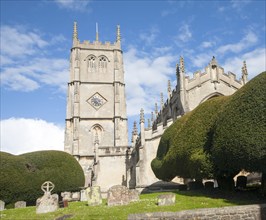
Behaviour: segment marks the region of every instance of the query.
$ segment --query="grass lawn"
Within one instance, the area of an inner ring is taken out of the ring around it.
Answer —
[[[178,191],[174,192],[176,195],[176,204],[169,206],[156,206],[157,197],[160,193],[144,194],[140,195],[140,201],[131,203],[129,205],[108,207],[105,199],[101,206],[96,206],[92,207],[88,206],[86,202],[71,202],[67,208],[59,208],[56,212],[44,214],[36,214],[36,207],[31,207],[16,209],[10,209],[0,212],[0,219],[2,220],[8,219],[13,220],[18,219],[29,220],[33,219],[40,220],[44,219],[53,220],[61,217],[61,220],[66,219],[109,219],[107,220],[127,219],[127,216],[132,213],[156,212],[169,211],[177,211],[201,208],[207,208],[251,204],[266,203],[265,198],[259,198],[256,194],[248,192],[235,192],[227,193],[213,190],[215,191]],[[66,215],[70,215],[73,217],[66,218]]]

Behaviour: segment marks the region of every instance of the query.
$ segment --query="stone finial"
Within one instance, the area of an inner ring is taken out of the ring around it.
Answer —
[[[131,142],[134,143],[136,139],[137,134],[138,135],[137,123],[138,122],[134,121],[132,133],[132,137]]]
[[[170,101],[171,93],[171,82],[172,81],[168,80],[168,89],[167,87],[168,94],[168,98]]]
[[[117,31],[116,36],[116,40],[118,43],[121,39],[120,30],[120,25],[117,25]]]
[[[151,113],[151,121],[152,125],[154,121],[154,115],[152,111]]]
[[[242,79],[244,84],[246,84],[248,80],[247,79],[248,73],[246,63],[246,61],[243,61],[242,72]]]
[[[214,55],[210,63],[210,65],[213,69],[214,68],[218,66],[218,64]]]
[[[141,108],[140,113],[140,123],[144,123],[145,121],[144,116],[144,112],[143,108]]]
[[[164,103],[163,93],[160,93],[161,107],[161,111],[163,109]]]
[[[185,70],[184,59],[181,55],[180,57],[180,65],[179,70],[181,73],[185,73]]]
[[[133,128],[133,133],[134,135],[138,135],[137,123],[138,122],[134,121]]]
[[[77,22],[74,22],[73,33],[73,43],[77,41],[78,41],[78,33],[77,26]]]
[[[96,42],[100,41],[99,40],[98,26],[98,23],[96,21]]]
[[[158,106],[156,102],[155,104],[155,116],[159,115],[158,114]]]
[[[242,71],[242,75],[248,75],[246,63],[246,61],[243,61]]]

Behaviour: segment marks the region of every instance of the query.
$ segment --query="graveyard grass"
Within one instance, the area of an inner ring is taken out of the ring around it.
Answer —
[[[176,191],[176,202],[174,205],[164,206],[157,206],[157,196],[163,193],[158,193],[144,194],[140,195],[140,200],[137,202],[133,202],[128,205],[108,207],[106,204],[106,199],[103,200],[103,204],[99,206],[88,206],[86,202],[70,202],[68,208],[61,208],[52,213],[42,214],[36,214],[36,207],[34,206],[17,209],[10,209],[0,212],[0,219],[10,219],[14,220],[19,219],[25,219],[29,220],[34,219],[38,220],[47,219],[45,220],[55,219],[72,214],[72,218],[61,218],[64,219],[126,219],[129,214],[151,212],[164,212],[168,211],[173,212],[201,208],[208,208],[229,206],[262,203],[264,201],[252,193],[244,193],[232,192],[228,193],[212,192],[208,193],[199,191]]]

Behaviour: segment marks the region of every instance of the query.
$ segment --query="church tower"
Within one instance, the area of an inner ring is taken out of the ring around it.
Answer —
[[[70,77],[68,85],[65,137],[65,151],[74,156],[80,163],[84,171],[86,179],[85,186],[92,185],[98,185],[107,190],[111,186],[117,184],[122,184],[126,185],[127,180],[125,158],[128,153],[128,136],[126,106],[125,88],[123,62],[123,57],[121,47],[120,27],[117,25],[116,36],[116,41],[113,43],[107,42],[103,43],[99,41],[98,27],[96,23],[96,39],[92,42],[88,41],[80,42],[78,36],[77,23],[74,21],[73,42],[70,58]]]

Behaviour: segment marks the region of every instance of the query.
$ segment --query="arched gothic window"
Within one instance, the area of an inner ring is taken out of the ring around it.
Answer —
[[[93,56],[89,56],[88,59],[88,72],[95,72],[96,68],[96,58]]]
[[[105,73],[107,70],[107,58],[103,56],[102,55],[99,59],[99,64],[98,62],[99,66],[98,65],[99,68],[99,72],[101,72]]]

